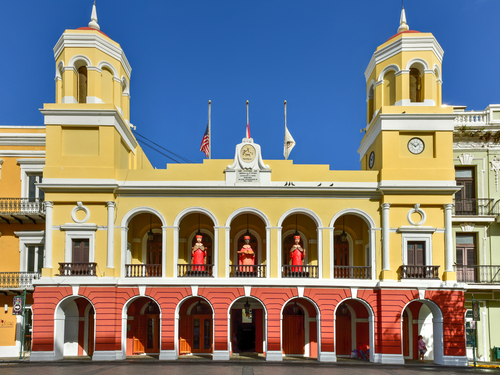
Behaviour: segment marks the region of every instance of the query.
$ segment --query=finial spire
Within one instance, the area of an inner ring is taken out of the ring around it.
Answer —
[[[97,16],[95,1],[94,2],[91,15],[91,20],[88,25],[88,27],[98,30],[100,30],[100,27],[97,22],[98,21]]]
[[[406,17],[405,13],[404,4],[402,4],[402,8],[400,20],[400,25],[397,31],[397,33],[398,33],[409,30],[409,27],[407,23],[406,22]]]

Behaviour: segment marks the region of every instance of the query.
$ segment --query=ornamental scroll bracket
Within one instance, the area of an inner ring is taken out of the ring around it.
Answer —
[[[495,184],[496,190],[498,193],[499,189],[499,179],[500,163],[500,159],[496,156],[494,156],[492,160],[491,158],[490,165],[490,170],[495,172]]]

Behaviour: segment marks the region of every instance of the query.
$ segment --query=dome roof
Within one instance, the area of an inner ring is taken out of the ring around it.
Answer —
[[[97,31],[105,36],[109,38],[109,36],[101,31],[102,30],[98,30],[94,28],[88,27],[79,27],[81,28],[77,28],[77,30],[88,30]]]
[[[400,32],[390,37],[387,41],[388,41],[402,34],[413,33],[421,33],[420,31],[414,30],[405,30],[407,31]]]

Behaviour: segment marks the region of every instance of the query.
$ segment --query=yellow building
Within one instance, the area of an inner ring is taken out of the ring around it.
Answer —
[[[88,355],[97,360],[116,360],[131,355],[149,354],[165,361],[191,354],[211,356],[215,361],[250,352],[278,362],[285,356],[304,356],[330,362],[368,344],[372,363],[403,363],[408,358],[417,358],[417,335],[423,334],[429,349],[425,357],[443,365],[467,365],[464,332],[464,287],[456,281],[453,265],[452,201],[456,188],[453,161],[453,109],[441,106],[442,49],[432,34],[408,30],[403,11],[399,32],[376,49],[365,72],[368,104],[366,132],[359,148],[361,171],[333,171],[322,165],[295,165],[290,161],[262,159],[260,146],[249,137],[236,146],[234,160],[205,160],[203,164],[169,165],[163,170],[153,169],[130,129],[129,88],[131,68],[120,46],[100,31],[94,9],[89,27],[65,31],[55,46],[56,72],[56,102],[43,105],[47,149],[42,181],[37,185],[45,194],[44,261],[40,279],[34,281],[32,360],[53,360],[76,355]],[[202,234],[202,247],[195,236]]]

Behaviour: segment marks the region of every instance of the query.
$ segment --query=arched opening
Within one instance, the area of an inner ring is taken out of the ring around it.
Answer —
[[[210,277],[215,275],[215,263],[216,235],[214,228],[216,225],[215,220],[211,213],[203,209],[197,208],[191,209],[181,212],[173,224],[179,227],[178,237],[177,260],[177,275],[180,277]]]
[[[442,83],[439,69],[437,66],[434,70],[435,82],[436,88],[435,86],[436,94],[436,105],[440,106],[442,103],[441,92],[442,94],[441,83]]]
[[[110,69],[105,67],[102,69],[101,80],[101,91],[102,101],[105,103],[113,103],[114,96],[113,91],[114,91],[113,74],[110,70]]]
[[[251,297],[242,297],[234,302],[230,310],[230,331],[231,355],[246,355],[250,354],[259,355],[264,355],[265,343],[266,338],[265,333],[265,319],[266,319],[264,307],[260,301]]]
[[[77,88],[78,86],[77,97],[77,102],[80,103],[87,103],[88,81],[87,67],[86,66],[82,66],[78,68]]]
[[[179,355],[187,355],[191,354],[206,355],[213,353],[213,309],[204,299],[197,297],[192,297],[183,302],[179,311]]]
[[[70,356],[88,356],[92,357],[94,351],[95,335],[95,311],[93,306],[86,298],[80,297],[69,297],[62,301],[58,306],[55,313],[54,338],[54,343],[55,359],[59,359]]]
[[[424,102],[423,91],[423,78],[422,80],[423,75],[417,67],[414,66],[410,68],[410,73],[409,77],[410,81],[410,102]]]
[[[371,338],[374,335],[370,332],[373,329],[369,319],[370,313],[366,306],[358,300],[353,299],[349,299],[343,301],[337,308],[335,314],[335,350],[338,357],[350,357],[353,350],[357,350],[358,358],[373,360],[372,350],[371,345],[372,345]]]
[[[375,86],[371,85],[368,91],[367,102],[367,123],[369,124],[372,120],[375,113],[375,108],[374,91],[374,87]]]
[[[391,106],[395,104],[396,100],[396,81],[395,72],[392,70],[387,72],[384,76],[383,93],[383,100],[384,106]]]
[[[160,333],[161,321],[160,316],[161,312],[158,304],[150,298],[146,297],[140,297],[131,302],[127,310],[127,331],[126,356],[149,354],[150,355],[159,355],[160,349]]]
[[[427,349],[424,355],[424,361],[432,361],[439,364],[443,364],[443,322],[440,309],[431,301],[423,300],[411,301],[404,309],[402,313],[402,346],[403,354],[406,359],[419,360],[419,349],[418,337],[421,335]]]
[[[266,226],[263,220],[257,215],[253,213],[242,213],[233,219],[231,223],[230,237],[232,244],[232,251],[229,262],[229,273],[230,277],[266,277],[266,263],[267,265],[266,252],[264,247],[266,236]],[[248,236],[248,244],[246,238]]]
[[[317,223],[308,215],[299,213],[295,213],[286,217],[282,223],[282,249],[281,253],[282,271],[282,277],[286,278],[291,277],[304,277],[315,278],[319,277],[317,229]]]
[[[131,245],[127,247],[126,254],[125,277],[162,277],[162,270],[164,245],[161,219],[153,213],[145,212],[135,214],[128,223],[128,227],[126,242]]]
[[[285,305],[282,313],[283,317],[282,324],[282,347],[284,356],[301,356],[314,358],[318,358],[318,337],[317,314],[316,310],[309,300],[302,298],[296,298]]]
[[[369,227],[363,218],[359,216],[351,214],[345,214],[338,217],[334,224],[335,229],[333,239],[333,274],[334,278],[354,279],[371,279],[371,263],[370,242]]]

